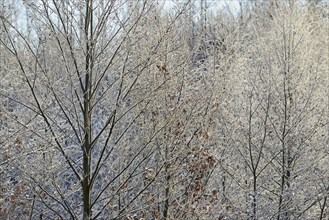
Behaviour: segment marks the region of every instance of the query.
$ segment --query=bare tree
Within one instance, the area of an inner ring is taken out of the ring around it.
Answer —
[[[251,26],[245,28],[250,35],[245,35],[239,51],[247,54],[239,55],[238,60],[234,64],[235,69],[229,79],[236,83],[229,85],[231,94],[230,99],[231,103],[225,105],[223,126],[226,134],[230,139],[223,143],[234,148],[229,152],[238,160],[228,162],[224,170],[233,180],[229,194],[233,195],[235,191],[244,192],[244,196],[228,198],[236,203],[235,208],[235,213],[240,213],[241,218],[259,219],[274,218],[280,219],[307,218],[312,216],[310,210],[316,210],[317,216],[321,215],[321,209],[314,207],[320,200],[325,203],[325,197],[321,196],[323,187],[320,191],[315,190],[311,180],[319,177],[313,177],[313,169],[320,169],[322,161],[327,161],[327,154],[325,148],[326,139],[324,135],[328,123],[327,112],[326,90],[327,82],[325,57],[329,55],[323,51],[319,52],[320,45],[327,45],[325,32],[322,28],[325,23],[320,12],[311,13],[305,8],[300,8],[296,5],[271,10],[271,17],[267,13],[258,14],[249,21]]]
[[[187,4],[175,12],[165,25],[155,28],[148,36],[153,40],[157,34],[158,40],[153,42],[141,39],[145,33],[145,25],[149,24],[146,19],[156,7],[156,1],[90,1],[80,6],[74,1],[63,4],[59,1],[33,1],[26,3],[28,11],[34,16],[31,27],[32,39],[28,38],[27,34],[5,17],[0,17],[7,37],[1,42],[16,60],[20,75],[26,86],[26,95],[14,101],[23,103],[29,115],[33,115],[27,132],[31,143],[31,149],[38,146],[39,150],[21,164],[26,176],[30,179],[32,191],[36,199],[31,216],[49,217],[54,215],[60,218],[89,219],[107,215],[111,218],[125,215],[136,207],[137,198],[141,196],[168,162],[164,161],[158,168],[152,181],[145,185],[139,185],[142,181],[141,168],[146,165],[156,149],[153,143],[160,132],[167,127],[171,119],[167,119],[162,123],[152,129],[151,125],[142,120],[157,92],[169,81],[166,77],[161,83],[149,73],[155,70],[160,56],[166,56],[172,52],[161,49],[169,31],[186,8]],[[164,75],[168,74],[162,63],[161,70]],[[30,167],[25,167],[29,163],[34,164]],[[79,206],[84,208],[79,212]],[[128,12],[121,12],[129,8]]]
[[[61,219],[312,219],[326,219],[328,215],[328,103],[328,52],[325,48],[328,42],[326,5],[322,2],[240,1],[240,11],[231,10],[235,5],[229,1],[216,5],[216,1],[174,1],[169,5],[161,0],[127,0],[15,1],[3,0],[1,5],[0,68],[0,123],[1,144],[0,169],[0,218]]]

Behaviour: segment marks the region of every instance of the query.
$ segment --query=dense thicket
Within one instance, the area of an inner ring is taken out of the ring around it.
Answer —
[[[1,0],[0,35],[0,103],[0,219],[276,219],[327,219],[329,215],[328,201],[329,177],[327,166],[329,159],[329,3],[320,0],[298,1],[253,0],[247,1],[192,0],[180,1],[148,0],[51,0],[33,0],[19,1]]]

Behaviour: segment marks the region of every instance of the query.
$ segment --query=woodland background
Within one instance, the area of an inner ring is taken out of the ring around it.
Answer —
[[[329,2],[322,0],[251,0],[231,1],[209,0],[172,0],[169,5],[160,0],[1,0],[0,21],[0,103],[0,219],[7,219],[264,219],[329,219],[329,171]]]

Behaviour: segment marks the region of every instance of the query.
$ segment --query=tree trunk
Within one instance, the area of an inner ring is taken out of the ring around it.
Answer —
[[[91,94],[92,86],[92,58],[93,60],[92,53],[93,46],[92,43],[92,19],[93,13],[92,4],[92,0],[88,0],[86,4],[85,34],[86,42],[86,52],[87,50],[86,59],[86,64],[85,71],[86,69],[85,81],[85,85],[83,89],[84,93],[84,107],[83,111],[84,119],[84,130],[85,132],[83,148],[83,178],[82,182],[83,194],[83,219],[87,220],[91,219],[92,214],[91,207],[91,190],[92,192],[90,170],[91,166],[91,151],[92,129],[91,122],[92,112],[91,108],[92,104],[92,92]]]

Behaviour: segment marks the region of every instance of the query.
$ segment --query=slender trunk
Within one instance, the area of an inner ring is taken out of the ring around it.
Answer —
[[[282,136],[282,141],[281,139],[282,147],[282,164],[281,183],[281,190],[279,198],[278,213],[277,220],[280,220],[280,218],[282,214],[283,201],[283,197],[285,189],[286,179],[286,142],[285,138],[286,136],[286,132],[288,116],[288,99],[286,89],[286,84],[287,72],[285,72],[283,87],[284,95],[284,118]]]
[[[253,174],[253,200],[252,205],[253,211],[253,215],[252,219],[255,220],[257,219],[257,196],[256,198],[257,194],[257,176],[255,171]]]
[[[319,220],[320,220],[324,219],[325,215],[324,217],[325,213],[324,214],[325,209],[327,200],[327,195],[324,199],[324,202],[321,208],[321,210]]]
[[[84,128],[85,134],[83,148],[83,178],[82,182],[83,196],[83,219],[87,220],[91,219],[92,214],[91,207],[91,191],[92,191],[90,182],[91,178],[90,174],[91,162],[91,150],[92,134],[91,119],[92,115],[91,110],[91,104],[92,99],[91,95],[92,83],[92,47],[93,49],[92,40],[92,0],[87,1],[86,10],[85,28],[86,46],[87,55],[86,56],[86,64],[85,71],[86,69],[84,92],[84,107],[83,111],[84,119]]]
[[[166,219],[167,219],[168,215],[169,205],[170,189],[170,175],[168,159],[168,147],[166,147],[166,153],[165,151],[166,159],[165,163],[168,163],[165,166],[166,183],[165,196],[165,201],[163,214],[163,218]]]
[[[293,160],[291,154],[291,146],[288,146],[287,153],[287,163],[286,178],[286,182],[288,194],[287,196],[287,198],[288,196],[287,201],[289,201],[291,200],[290,193],[291,189],[290,188],[291,177],[292,165]],[[285,219],[289,219],[290,211],[288,210],[285,214]],[[288,207],[287,207],[288,209],[290,208]]]
[[[249,111],[248,130],[248,146],[249,150],[250,164],[253,177],[253,181],[252,183],[253,187],[252,204],[251,202],[252,210],[252,215],[251,219],[255,220],[256,218],[257,220],[257,200],[256,196],[257,192],[257,162],[255,163],[253,154],[252,149],[252,106],[252,96],[250,96],[249,105]]]
[[[283,197],[285,185],[285,159],[286,153],[284,139],[282,141],[282,166],[281,183],[281,190],[279,198],[278,211],[278,213],[277,220],[280,220],[282,210],[283,202]]]
[[[169,187],[170,175],[167,175],[166,180],[167,184],[165,192],[165,196],[166,196],[165,202],[164,213],[163,212],[164,219],[167,219],[168,215],[169,205],[169,197],[170,189]]]

